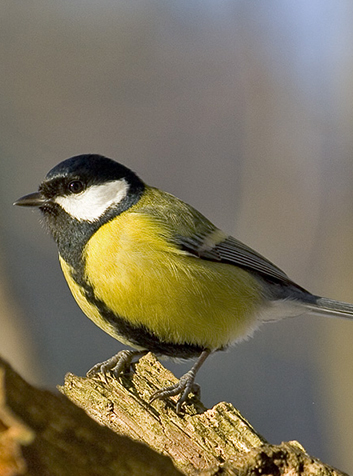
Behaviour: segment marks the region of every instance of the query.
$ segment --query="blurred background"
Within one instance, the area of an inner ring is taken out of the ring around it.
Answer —
[[[56,247],[39,223],[39,213],[11,207],[15,199],[35,190],[47,171],[60,161],[75,154],[97,152],[118,160],[136,171],[148,183],[170,191],[199,209],[220,227],[250,245],[286,271],[291,278],[314,293],[353,303],[353,26],[353,3],[349,0],[200,0],[99,0],[25,1],[14,0],[0,4],[1,113],[0,132],[0,299],[0,352],[28,381],[54,389],[68,371],[82,375],[93,365],[123,348],[83,316],[71,297],[58,265]],[[353,322],[308,316],[264,326],[253,339],[210,359],[198,375],[204,403],[209,406],[223,400],[232,402],[271,443],[297,439],[311,455],[353,474]],[[189,365],[168,365],[179,377]]]

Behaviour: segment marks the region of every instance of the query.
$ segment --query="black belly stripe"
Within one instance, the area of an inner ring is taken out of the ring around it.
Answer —
[[[96,298],[93,287],[83,278],[82,273],[73,272],[72,277],[84,292],[85,297],[89,303],[95,306],[104,320],[110,324],[117,330],[117,334],[121,336],[132,344],[146,349],[158,355],[163,355],[178,358],[188,358],[197,357],[206,348],[194,344],[184,343],[183,344],[170,342],[166,342],[162,341],[145,326],[137,326],[133,325],[126,319],[118,315],[108,308],[104,302]]]
[[[133,325],[126,319],[116,314],[107,307],[104,302],[96,298],[93,288],[85,278],[85,259],[83,255],[83,251],[87,242],[90,238],[101,225],[107,222],[122,211],[128,208],[138,201],[140,195],[136,194],[133,199],[127,197],[120,205],[122,210],[116,210],[108,213],[102,222],[94,226],[90,223],[76,221],[62,210],[59,214],[54,214],[47,218],[49,227],[58,245],[60,256],[71,268],[71,277],[84,292],[85,297],[89,303],[97,308],[102,318],[116,329],[117,333],[132,344],[146,349],[156,354],[164,355],[177,358],[190,358],[198,356],[206,348],[194,344],[184,343],[163,342],[150,330],[145,326],[137,326]],[[60,233],[55,232],[60,229]]]

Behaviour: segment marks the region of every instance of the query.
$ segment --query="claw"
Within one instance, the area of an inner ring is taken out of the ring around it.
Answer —
[[[189,371],[181,377],[178,383],[168,387],[160,389],[153,393],[150,399],[150,403],[157,399],[164,400],[172,396],[180,395],[176,405],[176,413],[181,413],[181,406],[187,399],[189,394],[192,393],[199,397],[200,395],[200,386],[194,383],[197,372],[203,363],[211,352],[210,350],[204,350],[200,355],[198,359],[190,371]],[[107,383],[107,376],[108,372],[112,372],[117,379],[124,372],[129,371],[133,359],[144,355],[149,351],[136,351],[124,350],[119,352],[106,361],[95,365],[86,373],[87,377],[91,377],[101,373],[106,383]]]
[[[120,374],[129,370],[133,359],[136,357],[140,357],[148,352],[146,351],[136,351],[122,350],[107,360],[101,363],[94,365],[86,374],[87,377],[92,377],[100,373],[104,376],[105,382],[107,373],[111,371],[117,378],[121,375]]]
[[[189,394],[192,393],[196,395],[200,395],[200,386],[194,383],[195,374],[191,371],[181,377],[178,383],[168,387],[163,388],[154,392],[150,398],[150,403],[158,399],[164,400],[170,397],[181,394],[176,406],[176,413],[180,414],[181,410],[181,406],[187,399]]]
[[[211,352],[207,350],[202,352],[199,358],[196,362],[192,369],[182,376],[177,384],[158,390],[151,395],[150,399],[150,403],[158,399],[164,400],[171,396],[180,395],[180,397],[176,405],[176,413],[181,413],[181,406],[187,399],[189,394],[192,393],[199,397],[200,395],[200,386],[194,383],[195,378],[198,370],[207,357]]]

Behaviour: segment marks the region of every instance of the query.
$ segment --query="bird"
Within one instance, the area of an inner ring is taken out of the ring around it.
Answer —
[[[195,382],[196,374],[209,355],[250,337],[261,324],[307,313],[353,319],[353,305],[314,295],[290,279],[286,273],[260,254],[238,240],[222,231],[197,210],[169,193],[148,185],[127,167],[113,160],[98,154],[81,154],[62,161],[48,172],[37,191],[18,199],[13,205],[39,208],[45,225],[57,244],[60,264],[70,290],[82,311],[104,331],[133,350],[122,350],[107,360],[93,366],[87,373],[88,377],[111,373],[117,377],[130,370],[132,363],[148,352],[153,352],[156,356],[180,359],[196,359],[190,370],[183,375],[176,384],[158,390],[151,395],[150,401],[177,396],[176,412],[181,413],[190,393],[199,393],[199,387]]]

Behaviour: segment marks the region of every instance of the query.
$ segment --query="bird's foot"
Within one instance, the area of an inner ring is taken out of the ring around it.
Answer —
[[[87,377],[91,377],[96,375],[100,372],[104,377],[106,381],[107,372],[111,372],[117,377],[119,377],[121,373],[125,373],[130,371],[131,366],[133,358],[144,356],[148,351],[138,351],[122,350],[107,360],[101,363],[98,363],[91,368],[86,374]]]
[[[192,368],[190,371],[185,374],[180,378],[179,382],[171,386],[163,388],[154,392],[150,398],[150,403],[157,399],[165,400],[169,397],[181,394],[176,406],[176,413],[180,414],[181,410],[181,406],[187,399],[189,393],[193,393],[198,397],[200,397],[200,386],[194,382],[196,373]]]

